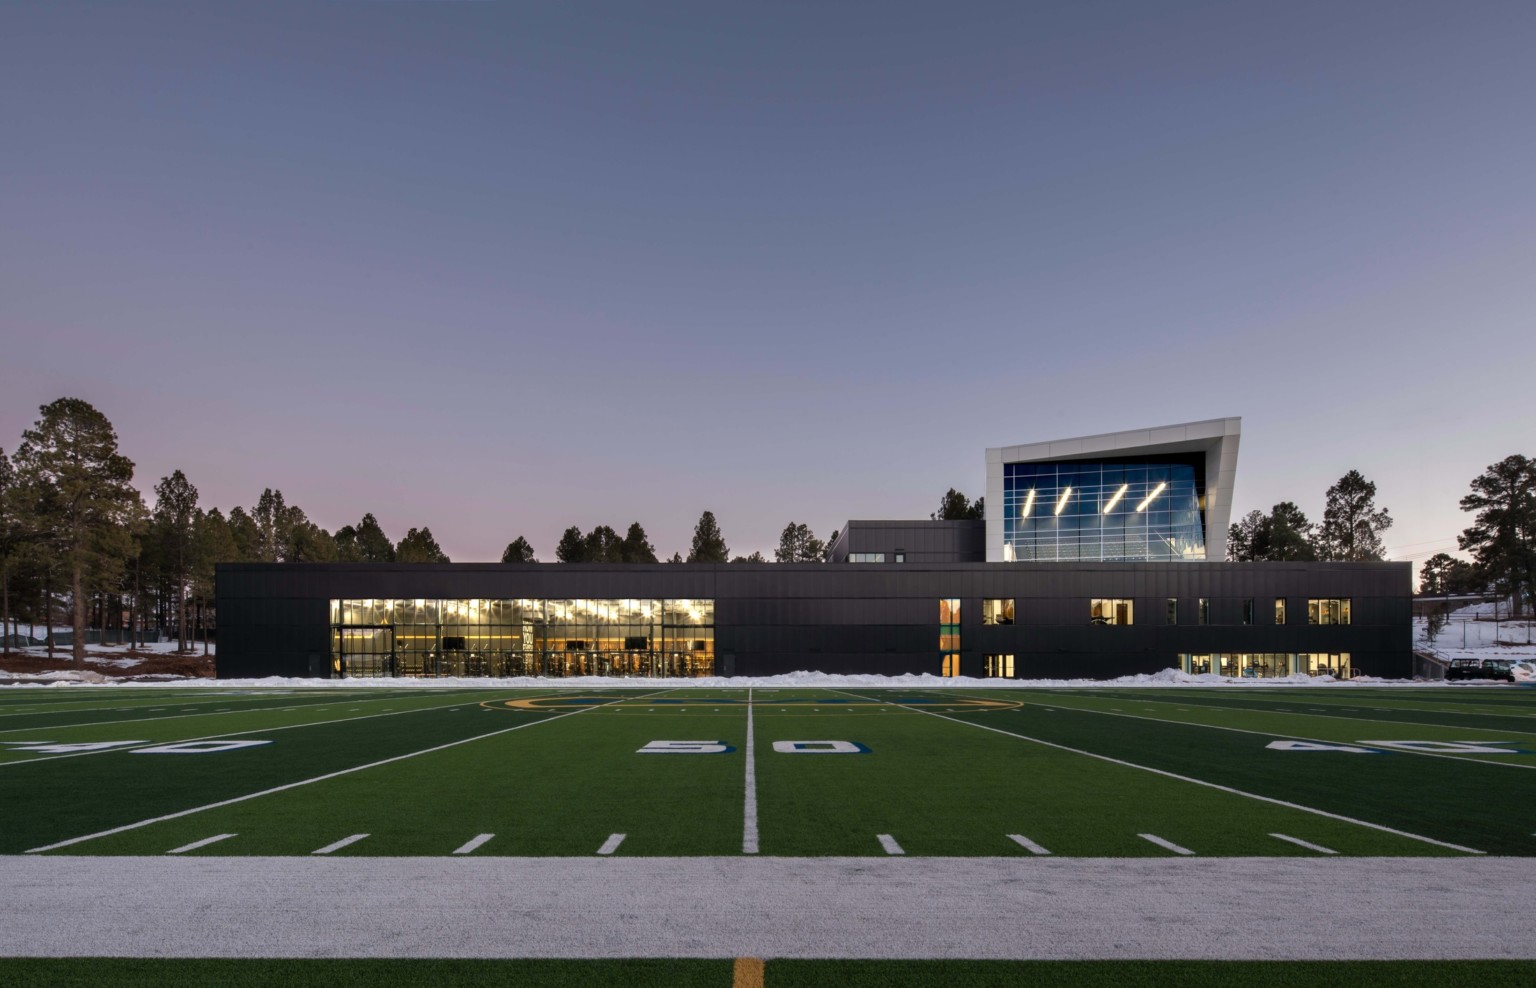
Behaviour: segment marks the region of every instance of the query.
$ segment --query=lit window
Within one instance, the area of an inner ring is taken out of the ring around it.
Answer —
[[[1209,598],[1198,598],[1197,623],[1200,625],[1206,625],[1210,623],[1209,605]]]
[[[1015,601],[1011,598],[1004,599],[982,599],[982,625],[1012,625],[1015,621]]]
[[[1091,625],[1133,625],[1133,601],[1128,599],[1095,598],[1091,600],[1090,621]]]
[[[853,563],[885,563],[885,554],[881,552],[879,553],[850,553],[848,557],[848,562]]]
[[[1167,598],[1167,606],[1166,623],[1169,625],[1177,625],[1178,621],[1178,602],[1177,598]]]
[[[986,675],[990,678],[1014,678],[1014,654],[990,654],[985,656],[985,665]]]
[[[1333,598],[1317,599],[1308,599],[1308,625],[1351,625],[1351,600],[1347,598]]]
[[[1284,597],[1274,599],[1274,623],[1277,625],[1286,625],[1286,602]]]
[[[945,598],[939,600],[939,647],[941,652],[946,654],[946,669],[948,654],[960,652],[961,616],[961,601],[957,598]],[[958,654],[953,657],[958,670]],[[957,670],[953,675],[959,675]]]
[[[960,656],[957,654],[949,653],[943,655],[942,662],[942,677],[958,677],[960,674]]]

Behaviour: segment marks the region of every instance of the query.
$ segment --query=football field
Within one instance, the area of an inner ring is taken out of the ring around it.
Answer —
[[[582,945],[645,984],[649,965],[685,957],[701,983],[743,983],[735,958],[747,958],[746,983],[797,983],[805,964],[959,963],[985,984],[987,965],[1033,958],[1164,964],[1308,959],[1284,944],[1338,928],[1381,929],[1389,944],[1319,947],[1318,960],[1532,958],[1533,942],[1426,942],[1416,933],[1467,920],[1407,899],[1423,888],[1465,887],[1493,912],[1528,910],[1536,832],[1536,691],[1527,688],[1001,689],[628,689],[216,688],[20,690],[0,693],[0,849],[10,885],[31,888],[35,931],[0,943],[10,956],[373,957],[376,963],[423,963],[425,958],[547,958],[556,983],[572,983]],[[379,929],[337,944],[303,932],[260,933],[274,909],[364,910],[384,891],[378,909],[420,913],[452,908],[473,886],[483,915],[508,907],[538,917],[531,925],[498,918],[436,941]],[[173,921],[156,947],[159,882],[197,895],[218,887],[253,904],[241,927],[199,949],[178,945]],[[687,909],[695,901],[733,918],[714,934],[674,922],[632,937],[568,924],[546,931],[550,917]],[[80,940],[49,941],[49,908],[74,905],[70,888],[102,910],[100,888],[130,888],[120,902],[136,901],[133,943],[110,915]],[[1056,914],[1106,915],[1163,882],[1171,899],[1135,907],[1122,938],[1030,936]],[[885,934],[831,916],[809,930],[772,914],[770,892],[813,911],[835,894],[857,894],[848,908],[892,909]],[[1225,920],[1212,897],[1249,888],[1235,909],[1279,922],[1209,946]],[[1065,899],[1026,906],[1011,898],[1019,889],[1058,890]],[[1188,923],[1155,942],[1147,929],[1185,908]],[[755,901],[764,912],[758,925],[731,912]],[[939,921],[902,928],[901,909]]]

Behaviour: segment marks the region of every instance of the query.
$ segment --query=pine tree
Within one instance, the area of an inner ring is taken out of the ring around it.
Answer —
[[[192,527],[199,497],[197,488],[189,482],[182,471],[177,468],[171,476],[163,478],[155,487],[156,501],[155,513],[162,519],[172,542],[172,561],[174,565],[174,582],[177,604],[178,652],[187,652],[186,599],[191,555]]]
[[[730,557],[729,551],[712,511],[705,510],[697,523],[687,563],[726,563]]]
[[[505,564],[520,564],[537,562],[534,549],[525,537],[519,535],[514,541],[508,544],[501,557],[501,562]]]
[[[343,526],[335,535],[339,558],[348,561],[383,563],[395,561],[395,548],[372,513],[366,513],[356,526]]]
[[[1265,557],[1259,554],[1264,551],[1261,543],[1268,539],[1264,531],[1266,524],[1266,518],[1259,510],[1252,510],[1239,521],[1229,527],[1227,542],[1227,557],[1230,561],[1239,562],[1257,561]]]
[[[1275,504],[1266,521],[1265,530],[1267,559],[1274,561],[1312,561],[1317,558],[1312,544],[1313,532],[1315,527],[1297,505],[1288,501]]]
[[[737,556],[729,561],[734,564],[741,563],[746,563],[750,564],[757,563],[767,564],[767,560],[760,551],[755,551],[749,556]]]
[[[557,559],[563,563],[581,563],[587,561],[587,541],[577,526],[571,526],[564,531],[557,546],[556,553]]]
[[[1357,470],[1351,470],[1328,490],[1323,522],[1317,534],[1315,547],[1319,558],[1328,561],[1376,561],[1382,559],[1384,550],[1381,534],[1394,524],[1386,508],[1377,509],[1375,505],[1376,485],[1365,479]]]
[[[594,563],[623,563],[623,541],[610,526],[598,525],[584,539],[586,545],[584,561]]]
[[[234,539],[238,554],[236,561],[248,562],[271,561],[260,559],[260,534],[255,521],[244,508],[236,506],[229,512],[228,521],[231,534]]]
[[[1516,453],[1490,466],[1471,482],[1471,492],[1460,500],[1461,510],[1477,513],[1473,524],[1457,538],[1461,550],[1470,552],[1486,579],[1511,599],[1514,616],[1521,617],[1525,603],[1536,590],[1536,461]]]
[[[129,525],[142,509],[141,497],[132,486],[133,462],[118,452],[117,437],[107,417],[83,400],[63,397],[41,408],[41,419],[25,433],[17,455],[17,469],[37,496],[36,513],[49,542],[63,558],[69,573],[73,608],[73,656],[76,669],[84,669],[87,576],[101,578],[133,553],[133,546]]]
[[[438,545],[427,526],[420,529],[410,528],[396,548],[396,561],[402,563],[447,563],[451,561]]]
[[[207,512],[198,512],[193,528],[193,564],[191,574],[193,593],[201,614],[213,606],[216,592],[216,564],[239,561],[239,554],[230,527],[219,509],[214,508]],[[198,622],[203,629],[203,654],[208,654],[207,622],[205,618]]]
[[[972,504],[967,496],[951,487],[942,498],[939,509],[930,515],[931,519],[948,521],[959,520],[982,520],[984,516],[984,498],[979,498]]]
[[[655,552],[643,527],[637,520],[629,526],[622,544],[622,561],[626,563],[654,563],[658,562]]]
[[[807,525],[801,523],[789,522],[781,534],[779,546],[775,551],[775,561],[782,563],[805,562],[821,562],[824,555],[826,546],[821,540],[816,538]]]

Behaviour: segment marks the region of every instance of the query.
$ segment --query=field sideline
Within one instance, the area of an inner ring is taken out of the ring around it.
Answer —
[[[1529,895],[1536,886],[1536,691],[1527,688],[1161,689],[343,689],[181,687],[0,691],[0,864],[19,920],[0,942],[5,957],[161,956],[251,958],[767,958],[773,984],[776,958],[967,961],[1532,960]]]

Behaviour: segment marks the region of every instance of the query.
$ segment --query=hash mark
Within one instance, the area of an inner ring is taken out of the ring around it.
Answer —
[[[1008,838],[1023,847],[1027,850],[1036,855],[1049,855],[1053,853],[1023,835],[1015,834],[1008,834]]]
[[[600,855],[609,855],[613,854],[624,840],[627,835],[620,833],[611,834],[596,853]]]
[[[346,847],[363,839],[370,835],[363,832],[363,834],[355,834],[342,839],[311,852],[312,855],[327,855]]]
[[[493,838],[494,834],[480,834],[452,852],[455,855],[466,855],[471,853]]]
[[[886,834],[877,834],[877,838],[887,854],[895,856],[905,854],[905,852],[892,835]]]
[[[166,852],[168,854],[180,854],[192,851],[225,839],[237,836],[236,834],[220,834],[184,845]]]
[[[1176,854],[1183,855],[1194,855],[1195,852],[1155,835],[1143,833],[1138,836],[1150,842]]]
[[[1338,853],[1337,851],[1287,835],[1278,833],[1271,833],[1270,836],[1322,854],[1330,855],[1334,855]]]

